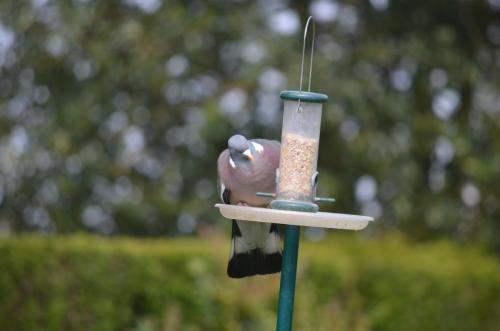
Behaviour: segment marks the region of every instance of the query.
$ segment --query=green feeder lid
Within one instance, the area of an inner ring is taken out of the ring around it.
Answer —
[[[328,95],[320,93],[299,91],[283,90],[280,94],[280,98],[286,100],[298,100],[306,102],[321,103],[325,103],[328,99]]]

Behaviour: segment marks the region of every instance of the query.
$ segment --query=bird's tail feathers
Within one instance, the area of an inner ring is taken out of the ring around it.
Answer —
[[[278,229],[276,224],[272,224],[264,246],[255,248],[250,250],[244,249],[245,245],[240,244],[242,237],[235,220],[233,220],[233,224],[230,256],[227,271],[228,276],[232,278],[241,278],[256,275],[262,275],[276,273],[281,271],[282,254],[281,245]]]

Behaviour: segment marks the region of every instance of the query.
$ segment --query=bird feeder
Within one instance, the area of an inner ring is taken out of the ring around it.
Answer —
[[[293,308],[300,226],[318,227],[353,230],[360,230],[366,227],[373,218],[366,216],[334,213],[320,212],[316,202],[334,202],[336,199],[316,197],[316,191],[318,180],[317,164],[322,110],[322,106],[328,99],[327,95],[310,91],[314,43],[314,23],[310,60],[308,91],[302,91],[304,61],[307,33],[312,17],[309,17],[305,26],[303,44],[299,91],[281,91],[280,96],[284,101],[284,110],[281,143],[281,152],[279,168],[276,175],[276,192],[258,192],[257,195],[273,198],[269,208],[262,208],[236,205],[216,204],[221,214],[226,218],[260,222],[285,224],[284,239],[284,244],[278,310],[277,331],[290,331],[292,326]]]
[[[318,179],[317,164],[322,108],[322,104],[328,100],[327,95],[318,93],[294,91],[282,91],[280,96],[284,101],[284,110],[281,143],[281,151],[280,164],[277,174],[277,188],[276,199],[272,201],[271,207],[277,209],[291,210],[311,212],[318,212],[318,206],[314,203],[316,199],[316,187]]]

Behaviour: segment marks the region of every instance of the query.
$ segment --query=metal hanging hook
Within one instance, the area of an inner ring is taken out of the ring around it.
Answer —
[[[310,92],[311,88],[312,73],[312,69],[314,50],[315,30],[315,26],[314,21],[311,15],[307,20],[306,25],[304,30],[303,43],[302,53],[301,66],[300,81],[299,92],[302,92],[303,75],[304,67],[304,62],[306,45],[308,30],[310,22],[312,22],[312,38],[311,45],[310,62],[309,73],[308,88],[308,92]],[[298,101],[298,111],[301,112],[300,102],[300,98]]]

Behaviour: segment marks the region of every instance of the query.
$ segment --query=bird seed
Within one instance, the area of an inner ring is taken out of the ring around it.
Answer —
[[[318,142],[317,140],[294,134],[284,134],[282,141],[282,151],[280,167],[280,172],[278,185],[279,197],[282,199],[308,201],[312,200],[312,178],[315,168],[317,156]]]

